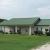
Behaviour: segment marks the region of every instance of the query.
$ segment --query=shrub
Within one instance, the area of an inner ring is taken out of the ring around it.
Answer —
[[[46,33],[48,30],[49,29],[45,29]]]
[[[39,34],[38,33],[38,31],[34,31],[35,35]]]
[[[46,35],[49,36],[50,36],[50,32],[46,32]]]
[[[42,35],[44,33],[42,31],[38,30],[39,31],[34,31],[35,35]]]
[[[5,34],[8,34],[6,31]]]
[[[9,33],[12,34],[12,32]]]
[[[47,37],[48,36],[50,36],[50,29],[48,32],[48,29],[45,29]]]
[[[16,32],[14,32],[11,34],[16,34]]]
[[[42,31],[38,31],[38,35],[42,35],[44,33]]]

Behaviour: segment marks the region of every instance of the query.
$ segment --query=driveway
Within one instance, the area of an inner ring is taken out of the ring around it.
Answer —
[[[44,44],[46,45],[42,45],[41,47],[34,49],[31,50],[50,50],[50,44]]]

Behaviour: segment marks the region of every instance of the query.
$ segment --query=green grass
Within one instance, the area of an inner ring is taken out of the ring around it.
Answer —
[[[44,36],[30,36],[18,35],[0,35],[0,50],[30,50],[31,48],[35,48],[36,47],[44,44],[48,42],[50,42],[50,37]]]

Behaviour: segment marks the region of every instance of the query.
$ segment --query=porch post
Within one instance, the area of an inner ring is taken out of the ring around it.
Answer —
[[[17,26],[15,26],[15,31],[17,34]]]
[[[29,35],[31,35],[31,26],[29,26]]]

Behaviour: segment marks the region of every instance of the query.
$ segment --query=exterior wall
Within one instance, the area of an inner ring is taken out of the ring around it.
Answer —
[[[7,26],[2,26],[2,31],[5,32],[10,33],[10,28]]]
[[[11,33],[10,32],[10,28],[7,26],[5,26],[5,32]]]
[[[41,30],[41,27],[44,35],[45,33],[45,29],[49,29],[49,26],[35,26],[38,27],[38,30]]]
[[[25,34],[29,35],[27,34],[31,33],[29,34],[34,33],[34,27],[28,26],[15,26],[15,30],[16,34],[18,31],[17,32],[18,28],[21,28],[21,34]],[[10,33],[11,30],[13,32],[14,31],[14,27],[4,26],[2,26],[3,33],[4,32]]]
[[[13,27],[3,26],[2,27],[2,31],[5,32],[10,33],[11,30],[13,32],[14,31]],[[29,27],[25,26],[27,27],[23,26],[24,27],[21,26],[21,34],[29,34]],[[18,28],[20,28],[19,26],[15,26],[15,32],[17,33]]]
[[[50,26],[34,26],[34,28],[32,25],[31,29],[31,33],[34,34],[34,32],[36,29],[38,27],[38,30],[41,30],[41,27],[44,35],[45,33],[45,29],[49,29]],[[21,30],[21,34],[29,34],[29,26],[20,26]],[[3,26],[2,25],[0,30],[3,30],[3,32],[7,32],[10,33],[10,29],[12,31],[14,31],[13,27]],[[19,26],[15,26],[15,31],[17,34],[18,27]]]
[[[6,26],[2,26],[2,31],[5,32],[10,33],[11,30],[13,32],[14,31],[13,27]],[[15,28],[15,32],[17,33],[17,25]]]
[[[29,34],[29,28],[27,27],[21,27],[21,33],[24,34]]]

